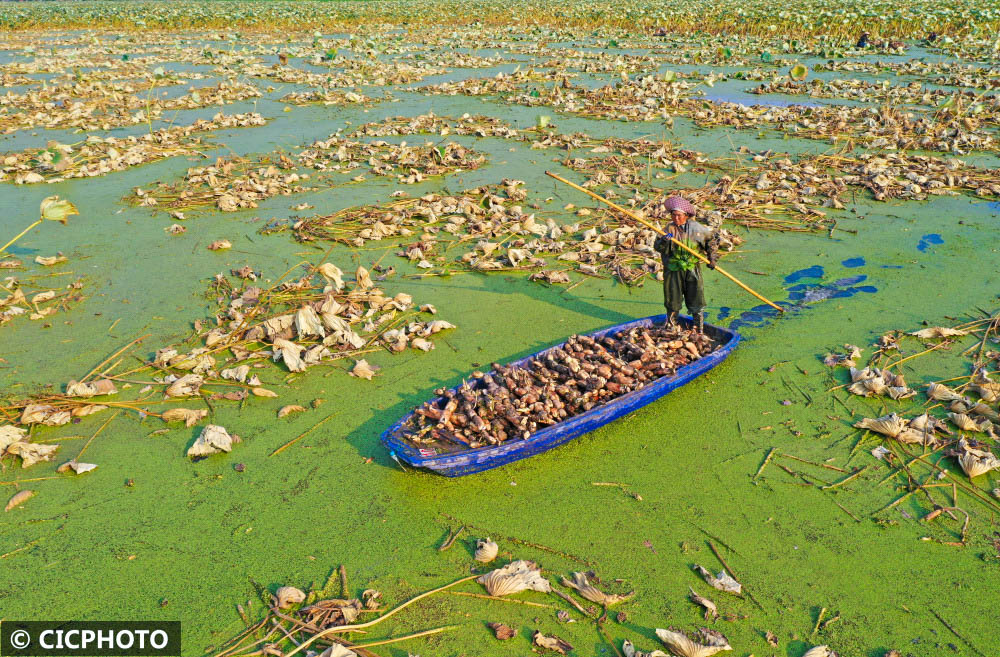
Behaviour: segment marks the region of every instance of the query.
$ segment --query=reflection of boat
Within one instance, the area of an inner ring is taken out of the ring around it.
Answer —
[[[499,445],[490,445],[467,449],[422,448],[407,442],[404,437],[405,425],[412,416],[412,411],[383,433],[382,441],[394,456],[414,467],[427,469],[449,476],[460,476],[482,471],[543,452],[600,427],[654,401],[711,369],[724,360],[736,347],[740,340],[739,334],[727,329],[705,324],[705,333],[720,346],[714,352],[682,367],[674,375],[660,378],[640,389],[630,392],[592,409],[535,432],[526,440],[510,439]],[[588,334],[592,337],[600,337],[636,327],[663,321],[664,315],[659,315],[617,325]],[[562,345],[558,345],[511,363],[514,367],[525,365],[532,359]],[[681,319],[690,324],[690,317]]]

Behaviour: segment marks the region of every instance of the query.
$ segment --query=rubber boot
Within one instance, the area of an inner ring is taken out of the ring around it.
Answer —
[[[669,312],[666,316],[663,323],[663,328],[670,329],[678,329],[678,312],[674,312]]]
[[[704,323],[703,312],[693,313],[693,321],[696,329],[699,334],[704,334]]]

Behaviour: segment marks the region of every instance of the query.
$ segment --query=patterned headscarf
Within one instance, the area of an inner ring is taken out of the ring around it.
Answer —
[[[690,216],[694,216],[696,213],[694,206],[687,200],[683,197],[674,195],[669,197],[664,201],[663,206],[669,213],[678,210],[684,212]]]

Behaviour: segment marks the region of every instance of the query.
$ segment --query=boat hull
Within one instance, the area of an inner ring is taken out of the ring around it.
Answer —
[[[538,431],[525,440],[511,439],[501,444],[454,452],[436,453],[429,449],[422,450],[406,442],[400,435],[404,425],[412,415],[412,411],[383,433],[382,441],[393,456],[415,468],[427,469],[446,476],[453,477],[476,473],[544,452],[603,426],[660,398],[717,366],[736,348],[740,340],[739,333],[720,327],[705,324],[705,331],[722,346],[709,355],[680,368],[673,376],[660,378],[641,389],[630,392],[590,410]],[[657,315],[614,326],[587,334],[596,338],[624,330],[664,321],[665,315]],[[525,365],[531,360],[561,346],[562,343],[511,363],[515,366]],[[690,323],[690,317],[681,317],[682,321]]]

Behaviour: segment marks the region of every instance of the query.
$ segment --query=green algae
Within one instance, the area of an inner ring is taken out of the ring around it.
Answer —
[[[575,333],[661,312],[661,293],[655,283],[632,288],[592,279],[568,292],[503,275],[405,279],[416,271],[392,257],[392,244],[369,250],[335,249],[330,259],[346,270],[385,258],[402,273],[384,283],[389,294],[405,290],[459,327],[427,354],[373,355],[383,372],[370,383],[346,376],[347,362],[293,379],[274,400],[216,407],[213,420],[244,437],[232,454],[192,463],[183,457],[198,428],[153,435],[164,424],[123,414],[98,435],[86,453],[100,468],[82,477],[32,484],[39,496],[0,518],[0,554],[31,546],[4,559],[0,601],[4,618],[178,619],[183,622],[185,656],[202,654],[243,629],[234,606],[256,596],[254,581],[273,591],[278,585],[321,586],[335,566],[345,563],[354,593],[378,587],[389,605],[469,573],[472,537],[487,533],[500,543],[502,556],[536,559],[553,576],[593,567],[604,579],[622,578],[638,595],[620,606],[628,618],[606,631],[651,650],[654,627],[702,625],[701,610],[686,599],[688,587],[710,594],[691,567],[723,568],[706,543],[709,535],[759,604],[710,591],[725,618],[715,623],[741,655],[766,654],[765,630],[779,636],[778,654],[801,655],[809,645],[828,643],[844,655],[881,655],[891,647],[912,654],[976,654],[934,616],[939,614],[983,655],[1000,650],[1000,639],[986,621],[996,612],[996,560],[985,537],[994,530],[992,515],[976,507],[968,547],[961,549],[919,540],[937,530],[914,521],[929,510],[925,500],[912,498],[876,523],[870,516],[900,493],[880,480],[889,472],[861,449],[850,464],[872,464],[872,470],[836,492],[820,492],[772,465],[751,480],[769,449],[845,468],[857,435],[849,416],[881,414],[881,402],[826,393],[842,380],[821,365],[821,355],[847,341],[866,345],[887,330],[964,313],[995,300],[995,210],[973,200],[940,198],[931,203],[879,204],[860,201],[840,225],[859,232],[824,236],[755,231],[724,266],[775,301],[790,297],[788,274],[819,264],[824,275],[801,282],[829,284],[861,273],[876,291],[803,303],[783,319],[742,329],[747,341],[719,368],[656,403],[547,454],[459,480],[399,469],[377,442],[381,431],[439,386],[456,383],[472,369],[529,354]],[[80,375],[128,340],[151,332],[139,355],[188,335],[191,320],[210,314],[215,304],[203,294],[213,274],[249,263],[272,279],[303,258],[316,259],[323,251],[279,236],[260,236],[255,218],[288,217],[303,200],[324,212],[384,199],[396,186],[376,183],[271,199],[254,211],[189,219],[181,237],[162,233],[169,220],[119,203],[125,189],[179,176],[192,162],[177,158],[98,179],[31,187],[4,187],[0,231],[22,226],[44,195],[59,194],[81,208],[68,225],[40,228],[17,244],[25,259],[62,250],[71,260],[58,270],[88,277],[88,299],[44,328],[36,321],[2,326],[2,389],[18,395]],[[614,654],[589,623],[560,624],[550,610],[444,595],[421,602],[363,639],[456,623],[462,628],[413,645],[411,652],[427,655],[523,655],[533,628],[568,639],[580,656]],[[488,113],[522,126],[534,124],[538,109],[497,106],[477,99],[408,97],[370,110],[309,107],[285,114],[274,100],[256,104],[274,122],[264,129],[220,131],[216,139],[238,153],[260,152],[325,136],[341,125],[424,111]],[[490,166],[443,182],[451,191],[515,176],[540,195],[580,205],[585,200],[543,177],[555,154],[500,140],[469,140],[490,154]],[[678,120],[672,138],[718,156],[732,150],[724,134],[754,150],[814,148],[816,142],[764,139],[730,131],[693,131]],[[623,136],[661,133],[663,127],[558,117],[559,130]],[[709,274],[710,320],[724,307],[732,318],[755,304],[729,283]],[[497,620],[520,628],[520,637],[500,645],[482,624]],[[106,418],[99,416],[42,437],[93,434]],[[449,527],[474,526],[448,553],[435,550]],[[332,412],[337,416],[278,456],[267,455]],[[275,420],[280,405],[326,400],[315,410]],[[4,480],[51,475],[54,465],[3,472]],[[782,460],[786,467],[829,482],[840,474]],[[811,636],[820,608],[842,619]],[[209,253],[204,246],[224,236],[235,244],[231,252]],[[940,234],[944,242],[921,253],[916,245],[928,233]],[[593,484],[623,482],[643,500]],[[74,455],[84,440],[65,441],[60,455]],[[442,187],[430,182],[407,190],[414,194]],[[859,269],[840,264],[858,256],[867,262]],[[978,486],[989,491],[998,480],[987,476]],[[911,376],[931,374],[921,363]]]

